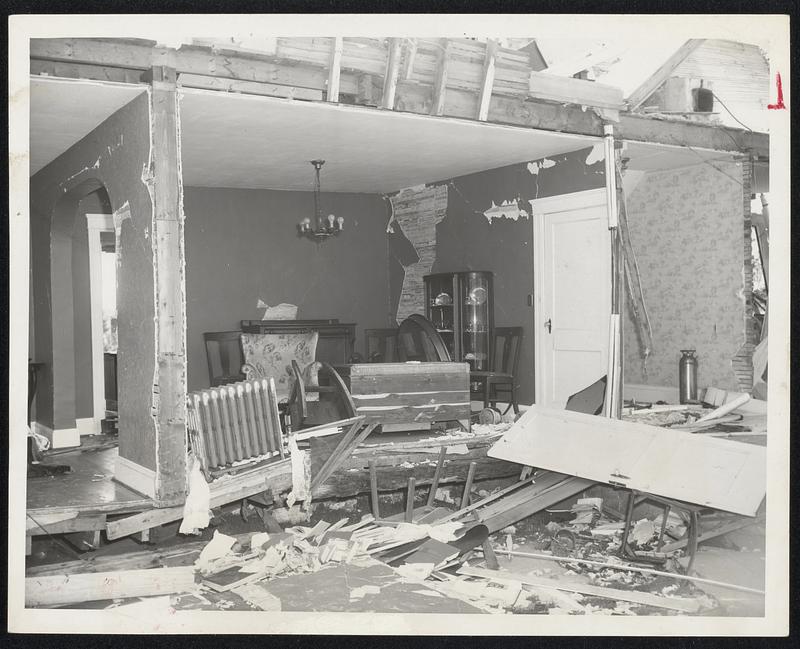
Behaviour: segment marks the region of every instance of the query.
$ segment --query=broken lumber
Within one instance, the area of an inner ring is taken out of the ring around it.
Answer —
[[[750,394],[744,393],[732,401],[723,405],[702,417],[695,422],[695,424],[718,419],[729,413],[748,402],[751,399]]]
[[[748,526],[758,523],[763,523],[765,519],[761,517],[747,520],[737,520],[702,533],[698,536],[697,541],[698,544],[711,539]],[[661,552],[668,553],[685,547],[688,543],[688,539],[682,539],[663,545],[660,550]]]
[[[291,458],[285,458],[243,473],[210,483],[211,496],[209,505],[211,509],[242,499],[267,490],[280,491],[291,487]],[[106,535],[109,540],[121,538],[149,528],[155,527],[183,518],[183,505],[173,507],[157,508],[114,521],[108,522],[106,526]]]
[[[596,567],[627,571],[670,577],[675,579],[710,584],[734,590],[765,595],[764,591],[744,586],[693,576],[630,565],[559,556],[510,550],[499,547],[495,550],[504,555],[540,559],[561,562],[590,565]],[[487,565],[489,561],[487,556]]]
[[[63,575],[27,577],[25,587],[25,607],[50,607],[81,602],[162,595],[189,591],[195,587],[194,567],[190,566],[180,567]]]
[[[687,613],[696,613],[700,608],[700,603],[695,599],[659,596],[639,591],[628,591],[584,584],[560,581],[504,571],[495,571],[467,566],[458,569],[458,574],[477,577],[482,577],[495,581],[514,581],[540,588],[548,588],[619,600],[628,601],[644,605],[670,609]]]

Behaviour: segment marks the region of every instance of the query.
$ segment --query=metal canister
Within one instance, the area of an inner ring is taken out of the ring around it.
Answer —
[[[679,362],[679,398],[681,404],[693,403],[697,403],[698,396],[697,379],[697,370],[698,362],[696,356],[696,350],[681,350],[682,355]]]

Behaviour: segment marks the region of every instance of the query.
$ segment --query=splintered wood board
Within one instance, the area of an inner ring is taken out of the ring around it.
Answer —
[[[547,469],[566,474],[749,516],[754,516],[766,493],[766,451],[763,447],[597,416],[532,406],[522,416],[487,453],[491,457]]]
[[[178,567],[47,576],[27,577],[25,585],[25,607],[46,607],[74,603],[121,598],[156,596],[190,591],[195,587],[194,567],[190,566]]]

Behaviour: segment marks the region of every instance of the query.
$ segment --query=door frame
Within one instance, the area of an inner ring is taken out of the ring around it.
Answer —
[[[92,383],[93,425],[95,434],[101,432],[101,423],[105,416],[106,409],[105,396],[102,303],[102,289],[101,232],[115,232],[113,214],[96,214],[86,213],[89,254],[91,340],[92,368]]]
[[[597,207],[607,208],[608,189],[604,186],[599,188],[529,200],[531,207],[531,217],[533,228],[533,286],[534,290],[533,311],[534,346],[534,403],[543,403],[545,383],[543,373],[545,365],[539,361],[544,358],[543,353],[544,338],[543,334],[544,322],[544,311],[542,301],[545,274],[544,261],[544,215],[584,208]],[[608,253],[611,258],[611,250],[609,246]],[[611,282],[610,275],[607,281]]]

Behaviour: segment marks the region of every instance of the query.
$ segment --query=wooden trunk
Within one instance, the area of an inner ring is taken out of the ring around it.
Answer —
[[[358,415],[364,415],[367,421],[376,421],[382,426],[382,430],[420,430],[430,428],[432,422],[459,421],[468,429],[470,413],[469,368],[468,363],[432,362],[428,363],[375,363],[340,366],[336,368],[350,390]]]

